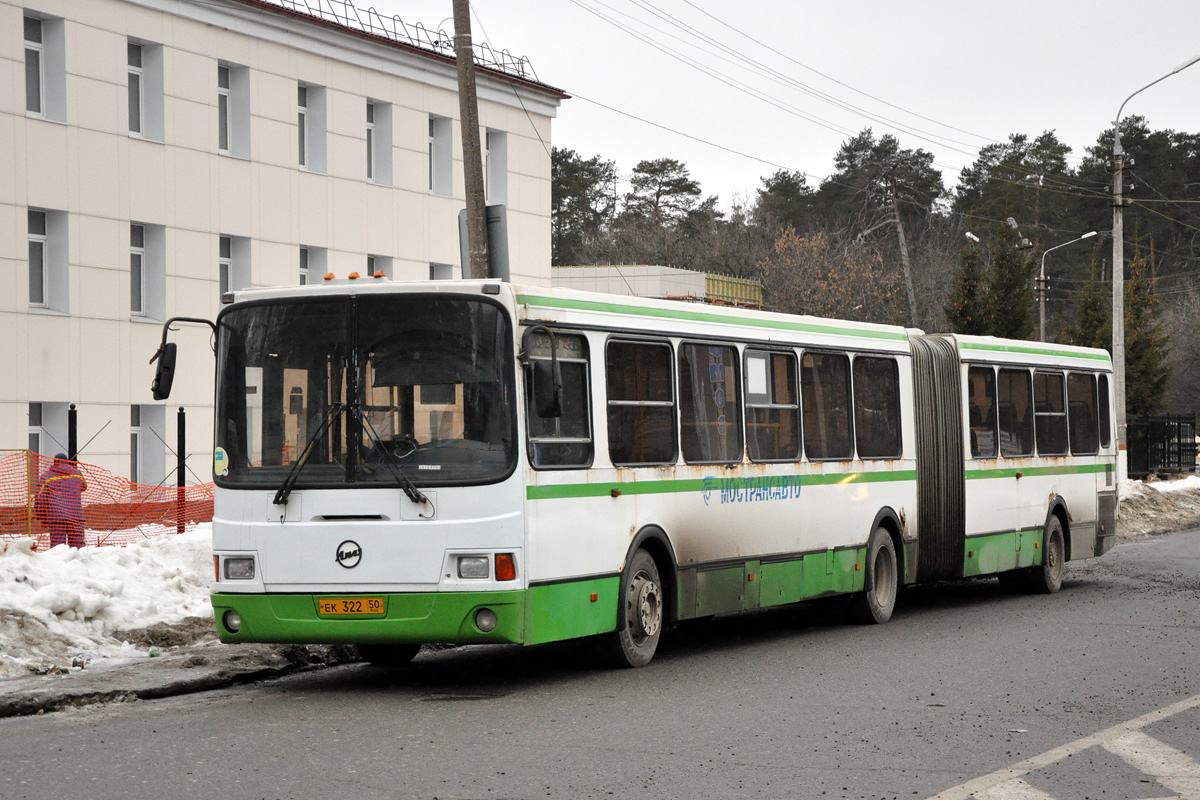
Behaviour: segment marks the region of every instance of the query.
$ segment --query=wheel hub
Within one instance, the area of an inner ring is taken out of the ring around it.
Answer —
[[[656,634],[661,624],[661,605],[659,593],[656,585],[643,574],[638,574],[633,583],[633,610],[634,636],[639,637],[650,637]]]

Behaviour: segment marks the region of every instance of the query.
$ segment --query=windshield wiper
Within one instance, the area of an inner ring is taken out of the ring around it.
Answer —
[[[403,471],[397,458],[390,448],[385,447],[376,433],[369,419],[357,405],[354,410],[360,421],[375,446],[377,452],[382,453],[384,462],[402,490],[414,504],[423,505],[428,504],[428,499],[413,483]]]
[[[330,407],[318,428],[308,439],[299,459],[295,463],[274,496],[273,505],[286,505],[301,470],[307,463],[317,442],[322,438],[332,423],[345,409],[345,405],[341,403],[334,403]]]

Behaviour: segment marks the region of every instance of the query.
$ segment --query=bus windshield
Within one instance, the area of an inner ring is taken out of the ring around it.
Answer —
[[[301,459],[293,478],[295,488],[461,485],[499,481],[512,472],[516,462],[512,326],[500,307],[480,298],[429,294],[273,301],[231,308],[219,320],[217,443],[224,452],[228,473],[216,477],[220,485],[278,489]]]

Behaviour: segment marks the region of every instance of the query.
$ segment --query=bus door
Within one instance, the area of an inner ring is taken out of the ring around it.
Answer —
[[[1035,422],[1033,374],[1027,367],[999,367],[996,372],[996,393],[998,448],[1000,457],[999,482],[996,507],[1003,518],[1000,530],[1014,533],[1015,537],[998,569],[1006,569],[1031,563],[1033,543],[1025,533],[1025,529],[1042,526],[1045,510],[1045,498],[1036,498],[1036,478],[1032,475],[1035,459]]]

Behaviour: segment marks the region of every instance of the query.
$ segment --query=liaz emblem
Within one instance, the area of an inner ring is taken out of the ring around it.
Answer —
[[[360,563],[362,556],[362,550],[360,545],[356,542],[352,540],[346,540],[339,544],[336,551],[335,561],[341,566],[345,568],[354,568]]]

